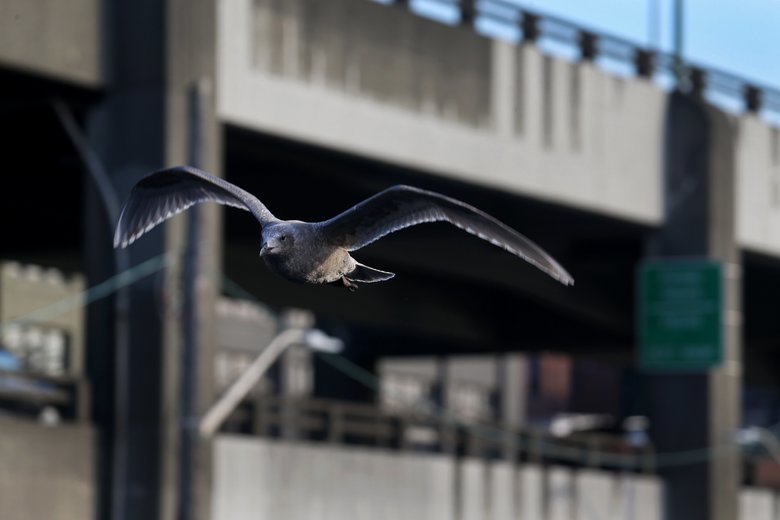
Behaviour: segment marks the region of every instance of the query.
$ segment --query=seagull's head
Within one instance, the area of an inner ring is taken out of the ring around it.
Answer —
[[[294,234],[292,228],[284,224],[277,224],[279,225],[270,226],[264,229],[262,233],[262,246],[260,252],[260,256],[266,256],[275,255],[289,251],[294,245]]]

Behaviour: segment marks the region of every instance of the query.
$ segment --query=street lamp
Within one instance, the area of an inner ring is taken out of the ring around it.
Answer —
[[[250,365],[207,412],[202,418],[199,424],[199,432],[201,436],[207,438],[213,436],[230,414],[246,396],[278,358],[291,346],[301,344],[316,351],[331,353],[339,353],[343,348],[343,343],[340,339],[332,337],[317,329],[290,328],[283,331],[273,338],[269,344],[254,360]]]
[[[750,426],[739,430],[736,434],[735,439],[738,444],[745,446],[761,444],[766,450],[776,463],[780,464],[780,441],[772,431],[766,428],[757,426]]]
[[[575,433],[598,429],[610,426],[614,421],[611,415],[602,414],[560,413],[553,417],[550,423],[549,428],[550,433],[556,437],[567,437]]]

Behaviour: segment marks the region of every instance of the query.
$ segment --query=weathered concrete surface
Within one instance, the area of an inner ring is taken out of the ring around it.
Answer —
[[[64,426],[47,428],[34,423],[0,418],[0,519],[11,520],[48,519],[53,520],[81,520],[93,518],[95,487],[93,471],[94,464],[93,433],[90,428],[82,426]]]
[[[737,185],[737,232],[740,243],[745,248],[772,255],[780,255],[780,128],[773,127],[755,116],[744,116],[736,119],[737,138],[736,153]]]
[[[517,510],[518,501],[517,488],[517,473],[513,464],[508,462],[494,462],[488,465],[489,476],[488,483],[489,506],[487,519],[492,520],[512,520],[516,519],[518,515]]]
[[[257,438],[222,435],[215,441],[213,519],[235,520],[265,518],[340,520],[377,519],[498,519],[519,518],[526,520],[582,518],[656,520],[661,519],[662,483],[654,477],[585,470],[579,472],[560,466],[515,465],[507,462],[492,462],[470,457],[459,460],[447,456],[328,445],[271,441]]]
[[[616,520],[627,518],[634,520],[659,520],[663,518],[662,512],[664,487],[661,479],[653,476],[643,476],[626,474],[618,478],[614,510],[612,518]]]
[[[546,508],[549,520],[569,520],[574,517],[574,513],[576,509],[574,479],[574,472],[569,468],[558,466],[551,466],[546,472]]]
[[[740,495],[739,520],[775,520],[780,511],[776,511],[776,506],[777,498],[775,493],[766,489],[744,488]]]
[[[262,518],[309,519],[412,519],[451,520],[454,516],[454,462],[446,457],[407,454],[399,455],[389,451],[277,442],[221,435],[215,443],[214,462],[215,473],[212,517],[216,520],[236,520]]]
[[[364,0],[334,0],[327,3],[295,0],[223,0],[219,18],[220,89],[219,110],[222,119],[230,123],[471,182],[652,225],[661,221],[662,125],[668,94],[649,81],[612,76],[587,63],[577,64],[544,55],[534,47],[489,40],[465,28],[447,26]],[[780,130],[751,115],[734,118],[739,134],[737,146],[739,242],[743,247],[769,254],[780,255]]]
[[[0,66],[15,68],[90,87],[98,87],[103,81],[101,66],[102,0],[34,0],[3,0],[0,5]]]
[[[460,513],[459,517],[464,520],[479,520],[485,518],[486,510],[488,487],[488,467],[484,460],[476,458],[467,458],[462,460],[458,468],[460,481],[460,489],[456,496]]]
[[[518,486],[519,502],[518,509],[519,517],[523,520],[534,520],[543,517],[545,509],[544,471],[541,466],[530,464],[522,465],[518,470]]]
[[[612,518],[616,504],[616,483],[614,475],[605,472],[588,470],[579,472],[575,477],[575,492],[577,497],[575,515],[575,520],[588,520],[594,518]]]
[[[660,217],[660,190],[662,163],[662,125],[666,94],[651,83],[609,76],[590,65],[577,65],[542,55],[537,49],[483,38],[470,30],[450,27],[364,0],[334,0],[328,3],[270,0],[223,0],[219,15],[219,113],[225,122],[428,171],[445,176],[645,223],[656,223]]]

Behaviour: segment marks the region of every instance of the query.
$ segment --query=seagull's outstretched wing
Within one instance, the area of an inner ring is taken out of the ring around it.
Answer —
[[[114,236],[114,247],[126,247],[158,224],[198,203],[210,201],[250,211],[262,225],[277,220],[265,206],[254,196],[242,189],[226,181],[201,170],[186,166],[179,166],[154,172],[138,182],[133,188],[122,210]]]
[[[351,251],[359,249],[393,232],[421,223],[442,221],[448,222],[529,262],[559,281],[567,285],[573,284],[573,279],[566,270],[542,249],[527,238],[491,216],[463,202],[432,192],[408,186],[395,186],[376,194],[332,219],[317,224],[324,233],[325,239]]]

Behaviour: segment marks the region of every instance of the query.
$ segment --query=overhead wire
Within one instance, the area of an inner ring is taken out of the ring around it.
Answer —
[[[54,318],[78,308],[83,307],[109,296],[121,288],[134,284],[140,280],[158,272],[174,263],[174,256],[169,253],[164,253],[146,260],[112,276],[76,294],[68,296],[22,315],[5,321],[0,321],[0,332],[10,326],[49,322]]]

